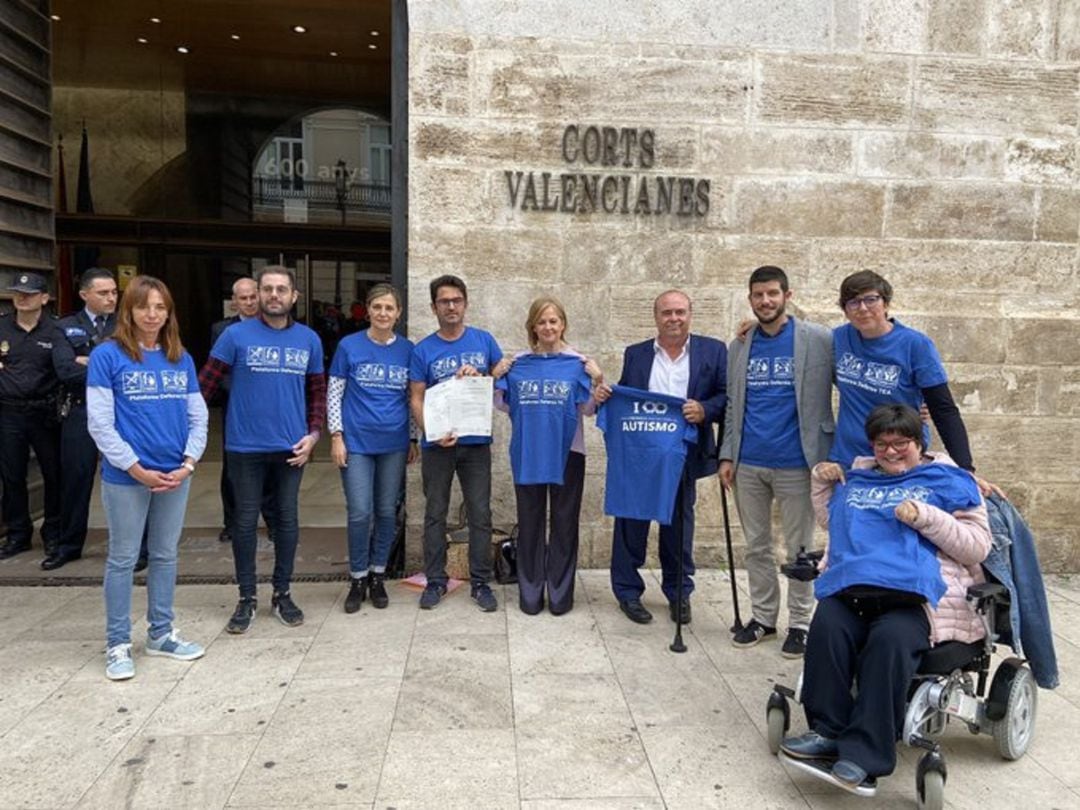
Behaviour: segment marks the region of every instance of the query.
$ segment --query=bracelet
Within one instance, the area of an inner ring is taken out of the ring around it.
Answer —
[[[195,465],[189,462],[184,461],[181,466],[188,470],[189,474],[195,474]]]

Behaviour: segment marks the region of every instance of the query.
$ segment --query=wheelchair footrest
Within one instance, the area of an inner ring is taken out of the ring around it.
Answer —
[[[869,777],[858,785],[851,785],[841,781],[832,775],[831,771],[834,761],[819,759],[798,759],[788,756],[781,751],[779,757],[785,763],[810,774],[843,790],[865,797],[871,797],[876,795],[877,782],[875,777]]]

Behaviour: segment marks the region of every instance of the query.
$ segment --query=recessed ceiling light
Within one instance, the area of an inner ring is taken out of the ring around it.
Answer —
[[[61,19],[60,15],[55,14],[51,14],[50,16],[51,20],[56,21],[60,21]]]
[[[291,29],[294,33],[301,34],[306,33],[308,29],[302,25],[294,25]]]
[[[159,18],[157,17],[150,17],[149,19],[150,23],[159,24],[163,21]]]
[[[240,40],[240,35],[234,33],[230,35],[230,39],[234,41],[236,41]]]
[[[376,37],[380,35],[380,32],[376,30],[371,30],[370,33],[371,36],[375,36]]]
[[[142,37],[138,37],[136,41],[140,44],[147,44],[148,42],[147,38]]]
[[[332,57],[336,57],[338,56],[338,52],[336,51],[330,51],[329,54]]]
[[[176,51],[181,54],[189,54],[190,50],[188,46],[182,45],[176,46]]]
[[[373,43],[372,43],[368,45],[369,50],[370,49],[373,50],[377,49],[377,45]]]

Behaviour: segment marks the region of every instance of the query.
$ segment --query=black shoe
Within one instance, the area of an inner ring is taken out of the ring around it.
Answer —
[[[422,593],[419,600],[419,608],[425,610],[431,610],[437,606],[446,592],[446,585],[438,582],[429,582]]]
[[[144,570],[148,567],[148,557],[144,556],[139,556],[134,567],[134,572],[140,572]]]
[[[369,594],[373,607],[380,609],[385,609],[388,605],[388,595],[385,586],[385,574],[372,572],[368,575],[370,579],[370,585]]]
[[[688,625],[691,623],[692,617],[691,607],[689,599],[684,599],[681,603],[681,624]],[[669,615],[672,622],[677,622],[675,602],[669,603]]]
[[[632,621],[639,624],[648,624],[653,620],[653,616],[643,605],[639,599],[636,598],[619,601],[619,606],[623,613]]]
[[[776,628],[764,626],[755,619],[752,619],[749,623],[734,634],[732,638],[732,645],[739,648],[745,648],[754,646],[762,641],[776,638]]]
[[[483,612],[493,612],[497,610],[497,600],[488,583],[478,583],[471,586],[471,597]]]
[[[361,605],[365,600],[367,595],[368,583],[367,576],[364,577],[351,579],[350,589],[345,601],[344,608],[345,612],[350,614],[359,611]]]
[[[77,551],[55,551],[46,557],[40,564],[41,570],[50,571],[58,569],[62,567],[67,563],[81,558],[81,552]]]
[[[781,655],[786,658],[795,659],[803,657],[806,650],[807,630],[799,628],[789,628],[786,638],[782,646]]]
[[[228,528],[225,528],[220,531],[218,538],[219,542],[226,543],[232,543],[232,536]]]
[[[7,559],[20,553],[31,550],[31,545],[29,542],[21,543],[6,542],[0,546],[0,560]]]
[[[226,631],[232,634],[241,634],[247,632],[255,618],[257,605],[257,600],[253,597],[249,597],[240,599],[226,627]]]
[[[799,759],[835,759],[838,755],[838,746],[836,740],[822,735],[814,731],[809,731],[801,735],[785,738],[781,743],[781,750],[789,756]]]
[[[302,611],[292,600],[289,592],[275,593],[272,598],[272,608],[274,613],[283,624],[290,627],[295,627],[303,624],[304,620],[304,615]]]

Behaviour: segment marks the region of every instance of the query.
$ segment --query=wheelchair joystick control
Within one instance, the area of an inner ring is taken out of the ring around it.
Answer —
[[[819,575],[818,564],[823,557],[825,551],[821,550],[806,551],[805,547],[801,547],[794,562],[784,564],[780,566],[781,573],[790,579],[805,582],[813,581]]]

